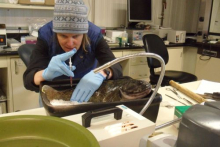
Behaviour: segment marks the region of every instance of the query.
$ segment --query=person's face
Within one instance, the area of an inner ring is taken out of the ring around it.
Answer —
[[[70,51],[75,48],[78,50],[80,47],[82,42],[83,36],[83,34],[77,34],[61,33],[57,33],[57,35],[58,41],[62,49],[66,52]]]

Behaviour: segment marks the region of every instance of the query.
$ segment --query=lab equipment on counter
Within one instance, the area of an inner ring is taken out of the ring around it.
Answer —
[[[115,43],[116,42],[116,38],[119,37],[121,37],[123,32],[124,31],[116,30],[106,30],[106,38],[107,36],[110,40],[110,42]]]
[[[176,81],[170,80],[169,84],[173,87],[175,88],[184,94],[191,98],[199,103],[205,102],[206,100],[204,98],[197,94],[182,86],[175,82]]]
[[[22,44],[20,42],[13,38],[8,38],[7,41],[8,46],[10,46],[12,50],[13,50],[17,51],[18,49]]]
[[[186,106],[188,104],[186,104],[179,100],[169,95],[165,94],[166,96],[182,104]]]
[[[7,39],[6,32],[6,28],[5,24],[0,24],[0,47],[4,47],[7,46]]]
[[[128,42],[131,43],[138,44],[139,45],[143,45],[142,39],[143,35],[143,30],[135,30],[129,29],[127,30],[128,34]]]
[[[174,120],[178,118],[181,118],[182,116],[191,106],[175,106],[174,116]],[[179,123],[175,123],[174,126],[177,128],[179,128]]]
[[[180,123],[178,136],[176,144],[177,147],[216,147],[220,146],[220,135],[219,131],[220,117],[220,107],[219,109],[220,102],[212,102],[212,104],[209,102],[205,102],[205,105],[199,105],[199,104],[192,106],[184,113],[182,117],[182,121]],[[208,104],[206,106],[206,103],[210,103]]]
[[[161,27],[158,31],[158,36],[161,38],[167,38],[168,33],[171,29],[172,28],[167,28]]]
[[[37,40],[37,37],[31,36],[25,36],[24,38],[26,39],[24,39],[26,44],[36,44]]]
[[[47,23],[47,20],[44,18],[27,18],[26,20],[28,24],[29,35],[31,36],[38,37],[38,30]],[[55,2],[53,0],[49,0],[51,1]],[[24,1],[28,1],[26,0],[21,0]],[[42,1],[40,2],[44,2],[46,1]],[[20,3],[20,0],[19,1]]]
[[[215,108],[220,110],[220,102],[212,101],[208,101],[210,102],[205,102],[204,105]]]
[[[214,93],[210,93],[198,94],[201,96],[206,99],[209,99],[220,100],[220,92],[212,92]]]
[[[176,30],[169,30],[168,32],[167,39],[169,42],[176,43],[185,43],[186,33],[186,31]]]
[[[121,39],[122,37],[122,44],[124,47],[127,42],[128,44],[128,35],[126,31],[126,29],[122,34]]]
[[[172,88],[166,88],[166,90],[173,92],[178,98],[183,100],[188,103],[188,104],[193,105],[193,103],[187,99],[183,97],[180,96],[175,88],[171,89]]]
[[[166,134],[162,133],[164,134],[160,134],[149,138],[148,140],[147,147],[174,147],[175,143],[176,143],[177,137],[170,134]]]
[[[86,128],[95,136],[99,143],[101,147],[136,147],[140,146],[143,147],[142,137],[144,136],[147,137],[153,133],[155,128],[155,123],[149,120],[137,113],[127,107],[123,105],[118,106],[114,108],[118,108],[119,109],[109,108],[89,112],[84,114],[80,114],[64,117],[62,118],[69,120],[70,120],[82,125],[86,118],[90,117],[90,116],[95,114],[96,117],[92,118],[90,126]],[[113,117],[117,117],[118,114],[119,119],[117,120]],[[118,109],[122,110],[122,112],[118,110]],[[121,115],[121,120],[120,118]]]
[[[126,30],[128,34],[128,42],[131,43],[141,46],[143,46],[143,44],[142,37],[146,34],[153,34],[158,35],[159,31],[157,30],[138,30],[128,29]]]

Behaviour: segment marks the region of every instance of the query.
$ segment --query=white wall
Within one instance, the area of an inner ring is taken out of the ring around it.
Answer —
[[[185,30],[190,33],[195,33],[197,32],[197,28],[199,15],[199,8],[201,1],[202,0],[173,0],[172,10],[170,17],[171,21],[171,25],[170,25],[173,29],[180,30]]]
[[[89,7],[89,20],[93,22],[99,26],[112,27],[120,27],[120,25],[126,25],[127,4],[127,0],[84,0],[85,4]],[[52,20],[53,14],[53,10],[42,10],[20,9],[10,9],[0,8],[0,23],[4,23],[8,27],[19,27],[28,26],[28,24],[27,20],[30,18],[41,18],[45,19],[48,21]],[[154,24],[160,24],[160,19],[157,18],[161,15],[161,10],[162,0],[154,0],[153,3],[154,9],[153,7],[154,19]],[[173,0],[167,0],[167,8],[165,12],[164,26],[169,26],[171,21],[169,16],[171,12],[171,5]]]
[[[126,25],[127,9],[127,0],[95,0],[95,8],[94,12],[95,18],[94,23],[100,26],[113,27],[119,27],[122,25]],[[153,0],[153,12],[154,16],[153,20],[153,24],[160,25],[160,21],[162,21],[158,18],[161,16],[162,6],[162,0]],[[167,7],[165,11],[164,27],[165,26],[170,26],[171,19],[170,19],[169,15],[171,14],[172,2],[174,0],[167,0]]]

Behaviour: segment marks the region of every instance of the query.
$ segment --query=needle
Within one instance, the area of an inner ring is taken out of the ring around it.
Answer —
[[[69,67],[72,72],[72,65],[71,56],[69,59]],[[72,77],[70,77],[70,82],[72,88]]]

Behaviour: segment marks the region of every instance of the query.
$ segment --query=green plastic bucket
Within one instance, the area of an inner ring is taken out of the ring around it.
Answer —
[[[3,147],[60,147],[100,147],[98,142],[91,132],[90,133],[87,129],[76,123],[71,121],[55,117],[49,116],[27,115],[21,115],[17,116],[0,117],[0,146]]]

